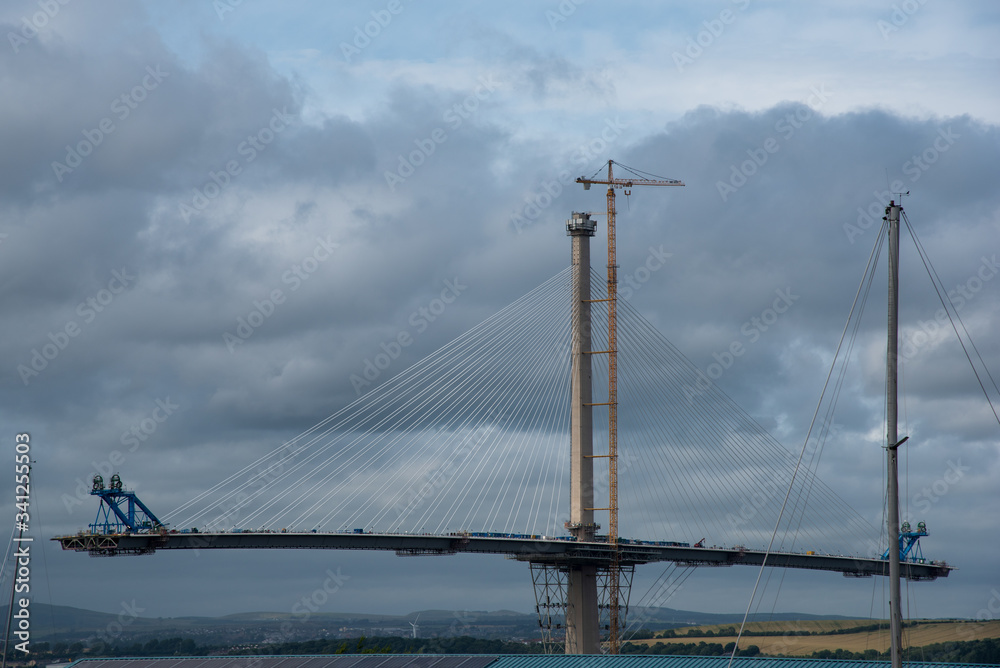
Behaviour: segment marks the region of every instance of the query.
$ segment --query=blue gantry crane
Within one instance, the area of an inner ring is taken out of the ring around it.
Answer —
[[[922,521],[917,524],[917,530],[913,531],[909,522],[903,522],[899,534],[899,557],[901,562],[907,562],[924,564],[925,562],[919,542],[919,538],[928,535],[925,522]],[[888,561],[890,547],[886,549],[881,558]]]
[[[146,506],[133,491],[124,491],[120,476],[116,473],[111,478],[106,489],[102,476],[94,475],[91,495],[100,496],[101,501],[95,522],[90,525],[91,533],[103,535],[137,533],[155,533],[166,527]]]

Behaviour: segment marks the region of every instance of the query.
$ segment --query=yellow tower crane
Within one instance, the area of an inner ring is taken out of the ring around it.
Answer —
[[[683,182],[674,179],[646,178],[654,175],[644,174],[618,163],[618,166],[632,173],[628,178],[616,178],[613,173],[614,161],[610,159],[607,164],[607,179],[579,177],[575,182],[583,184],[585,190],[589,190],[592,184],[607,185],[607,224],[608,244],[607,299],[594,301],[608,301],[608,348],[605,352],[608,356],[608,454],[594,457],[607,457],[609,461],[609,507],[604,509],[596,508],[592,510],[607,510],[609,514],[608,542],[612,544],[612,561],[609,574],[609,632],[608,649],[610,654],[618,654],[620,646],[620,555],[618,547],[618,479],[617,456],[617,326],[616,322],[617,286],[615,189],[624,189],[624,194],[629,197],[632,186],[685,186]]]

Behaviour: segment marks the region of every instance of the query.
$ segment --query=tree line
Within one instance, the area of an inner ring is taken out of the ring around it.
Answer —
[[[415,638],[389,637],[346,639],[321,639],[308,641],[253,645],[227,646],[198,645],[193,639],[180,637],[137,643],[106,644],[100,642],[88,647],[80,643],[33,643],[31,658],[38,664],[88,657],[250,656],[360,654],[540,654],[544,650],[539,643],[527,643],[463,636],[443,638]],[[906,660],[963,664],[1000,664],[1000,639],[983,639],[940,643],[908,649]],[[621,654],[637,654],[691,656],[723,656],[732,653],[733,643],[690,643],[661,641],[648,646],[627,641],[621,648]],[[809,658],[850,660],[887,660],[890,654],[871,649],[860,652],[838,649],[816,651]],[[738,651],[737,656],[762,656],[759,646],[750,645]],[[17,662],[23,656],[9,656],[10,660]]]

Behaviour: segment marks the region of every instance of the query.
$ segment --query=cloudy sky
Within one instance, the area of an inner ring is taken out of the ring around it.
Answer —
[[[0,5],[0,299],[4,305],[0,414],[8,444],[19,431],[32,434],[32,528],[38,539],[76,531],[91,522],[97,505],[78,486],[111,467],[155,510],[165,515],[380,385],[566,268],[570,254],[563,223],[572,210],[603,210],[603,191],[584,192],[571,178],[596,172],[609,159],[686,183],[685,188],[639,189],[619,201],[619,264],[630,304],[705,373],[737,343],[742,352],[713,373],[714,383],[792,452],[800,449],[891,191],[907,191],[906,212],[993,379],[1000,371],[998,266],[1000,143],[1000,12],[994,2],[720,0],[716,2],[410,2],[115,1],[9,0]],[[133,599],[150,616],[289,609],[338,569],[348,578],[325,610],[400,613],[427,608],[532,610],[534,602],[526,567],[499,558],[402,559],[389,554],[179,553],[132,559],[91,559],[47,545],[34,559],[36,600],[116,612]],[[939,301],[908,236],[903,238],[902,328],[910,349],[904,364],[900,433],[912,436],[901,464],[903,515],[930,527],[923,553],[961,568],[947,579],[908,588],[910,615],[974,617],[998,604],[1000,427],[949,325],[934,324]],[[884,257],[858,334],[818,474],[876,528],[882,520]],[[778,610],[865,616],[882,614],[882,582],[791,572],[773,596]],[[666,606],[717,612],[743,611],[756,573],[751,569],[696,572]],[[365,380],[365,371],[389,342],[404,340],[396,358]],[[595,240],[595,268],[605,250],[602,226]],[[995,406],[1000,396],[979,366]],[[13,484],[4,503],[13,523]],[[767,314],[784,294],[785,312]]]

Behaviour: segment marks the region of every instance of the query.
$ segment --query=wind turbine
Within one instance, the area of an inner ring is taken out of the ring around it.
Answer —
[[[409,623],[412,628],[412,638],[418,638],[418,631],[419,627],[417,623],[419,616],[419,612],[414,621]]]

